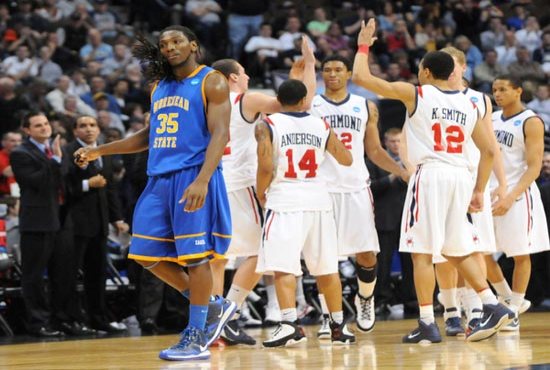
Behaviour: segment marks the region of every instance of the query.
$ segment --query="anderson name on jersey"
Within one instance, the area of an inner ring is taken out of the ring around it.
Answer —
[[[277,113],[267,117],[266,121],[272,133],[273,154],[274,162],[274,176],[266,195],[266,209],[277,211],[299,211],[328,210],[332,209],[332,204],[323,180],[318,175],[318,168],[325,158],[325,151],[330,129],[323,120],[304,112],[289,112],[287,113]]]

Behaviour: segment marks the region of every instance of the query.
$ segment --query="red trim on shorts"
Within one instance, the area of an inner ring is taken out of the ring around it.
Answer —
[[[275,212],[273,212],[272,216],[268,224],[266,229],[265,240],[268,240],[269,233],[271,225],[275,216]]]
[[[251,191],[249,187],[247,189],[249,196],[252,207],[254,213],[255,219],[256,224],[258,224],[258,217],[257,210],[256,210],[254,198]]]
[[[416,192],[415,197],[416,203],[415,222],[418,222],[419,220],[419,182],[422,169],[421,167],[418,172],[418,174],[416,184]]]
[[[418,95],[422,98],[423,98],[423,95],[422,86],[418,85],[420,86],[417,86]]]
[[[526,190],[525,193],[527,208],[527,216],[528,220],[527,227],[527,232],[529,235],[531,228],[531,214],[530,197],[529,190]]]

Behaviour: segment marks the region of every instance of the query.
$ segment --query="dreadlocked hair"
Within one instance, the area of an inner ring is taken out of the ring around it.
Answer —
[[[160,51],[158,44],[154,44],[142,34],[136,36],[137,42],[132,46],[132,54],[144,64],[144,76],[149,81],[158,81],[164,79],[174,79],[176,78],[171,67],[166,58],[163,57]],[[185,26],[175,25],[164,28],[160,33],[161,34],[168,31],[178,31],[183,33],[190,42],[195,41],[199,46],[197,53],[197,57],[200,57],[201,53],[199,41],[195,33]]]

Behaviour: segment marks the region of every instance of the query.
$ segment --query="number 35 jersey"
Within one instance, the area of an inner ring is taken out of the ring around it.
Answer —
[[[325,159],[325,153],[330,127],[321,119],[304,112],[289,112],[270,115],[265,119],[272,134],[274,169],[273,180],[266,194],[267,202],[265,208],[280,212],[332,210],[331,200],[323,179],[319,177],[319,167]]]
[[[471,167],[470,159],[466,152],[466,146],[471,139],[471,134],[478,119],[478,110],[475,104],[460,91],[443,91],[431,85],[416,86],[417,97],[415,111],[409,113],[405,126],[407,144],[408,158],[412,165],[417,165],[432,162],[467,168]]]
[[[313,100],[310,112],[314,116],[322,118],[330,125],[334,132],[352,154],[353,164],[348,167],[340,165],[330,154],[321,167],[320,173],[322,178],[326,181],[329,192],[354,192],[366,188],[369,184],[369,173],[364,161],[364,138],[369,115],[367,100],[357,95],[349,94],[345,99],[339,102],[334,102],[322,95],[316,95]]]
[[[215,72],[212,68],[202,65],[181,81],[164,79],[160,81],[151,94],[149,150],[147,175],[155,176],[196,166],[203,164],[207,147],[210,141],[210,134],[207,126],[206,111],[206,99],[204,89],[205,80],[208,75]]]

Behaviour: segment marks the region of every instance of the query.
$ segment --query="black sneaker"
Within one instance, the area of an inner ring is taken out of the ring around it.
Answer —
[[[283,321],[279,323],[279,324],[273,333],[272,332],[271,338],[263,342],[263,347],[277,347],[290,346],[307,340],[303,328],[296,322]]]
[[[346,324],[346,320],[339,324],[333,321],[330,322],[331,337],[331,341],[333,345],[345,345],[355,343],[356,339],[354,333],[349,330]]]
[[[403,343],[422,343],[420,344],[429,343],[438,343],[442,341],[439,329],[436,323],[426,324],[422,320],[418,320],[419,326],[407,335],[403,337]]]
[[[456,336],[460,334],[464,334],[465,332],[463,326],[462,328],[461,318],[459,317],[450,317],[445,320],[445,331],[447,336]]]
[[[510,323],[514,319],[515,315],[511,310],[501,303],[495,305],[485,304],[483,306],[483,315],[478,323],[469,334],[465,340],[474,342],[489,338],[498,332],[500,328]]]
[[[221,338],[225,341],[227,345],[235,345],[239,344],[250,345],[256,345],[256,340],[247,334],[244,330],[240,328],[237,320],[230,320],[222,330]]]

